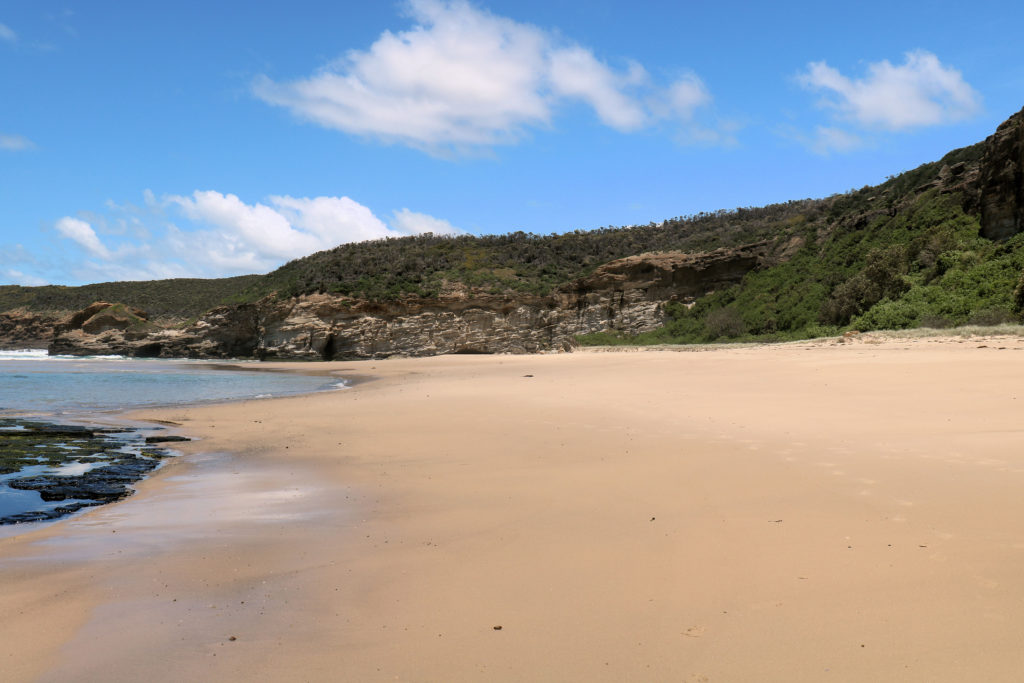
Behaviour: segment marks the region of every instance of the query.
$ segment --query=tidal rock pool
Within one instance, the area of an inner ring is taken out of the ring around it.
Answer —
[[[113,502],[131,495],[133,484],[158,467],[172,452],[147,443],[147,433],[159,428],[141,429],[61,424],[16,418],[0,418],[0,524],[52,520],[87,507]]]

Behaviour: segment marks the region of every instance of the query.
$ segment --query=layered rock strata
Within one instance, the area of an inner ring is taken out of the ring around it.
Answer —
[[[422,356],[452,353],[529,353],[571,349],[578,335],[615,329],[633,334],[655,329],[665,323],[664,303],[674,300],[691,301],[715,289],[738,282],[746,273],[771,261],[771,243],[765,242],[700,254],[664,253],[633,256],[603,265],[591,275],[564,286],[548,296],[495,296],[456,290],[436,299],[413,298],[389,302],[373,302],[321,294],[282,300],[269,298],[256,304],[220,307],[211,311],[194,324],[182,329],[159,329],[136,324],[96,325],[97,316],[109,315],[109,304],[91,306],[91,315],[76,315],[60,328],[50,348],[51,353],[83,355],[116,354],[143,357],[184,357],[205,358],[254,357],[270,359],[368,359],[392,356]]]

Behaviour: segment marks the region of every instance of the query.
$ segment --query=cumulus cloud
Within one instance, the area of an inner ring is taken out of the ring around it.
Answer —
[[[453,226],[449,221],[421,213],[413,212],[407,208],[393,212],[392,224],[397,231],[407,234],[416,234],[433,233],[439,235],[452,235],[463,234],[463,231]]]
[[[894,65],[887,60],[869,64],[864,78],[856,79],[845,76],[825,62],[812,62],[797,78],[805,88],[828,93],[820,104],[838,112],[840,116],[866,128],[897,130],[950,123],[968,118],[980,111],[980,96],[965,80],[958,70],[944,65],[930,52],[919,50],[906,53],[904,64]]]
[[[217,234],[223,237],[226,244],[233,248],[238,245],[243,245],[257,257],[271,259],[290,259],[315,251],[320,242],[314,235],[294,228],[282,214],[263,204],[248,205],[232,194],[225,195],[215,191],[195,191],[191,197],[173,196],[168,199],[180,207],[185,215],[194,222],[209,225],[217,229]]]
[[[334,197],[296,198],[288,196],[272,196],[269,201],[274,205],[274,210],[283,216],[298,229],[308,232],[324,248],[343,242],[354,242],[375,239],[395,234],[367,207],[347,197]]]
[[[17,35],[11,28],[4,24],[0,22],[0,41],[15,42],[17,41]]]
[[[523,125],[548,122],[550,105],[541,90],[547,37],[536,28],[479,11],[464,2],[448,4],[423,0],[411,3],[412,18],[419,23],[411,30],[395,34],[385,31],[367,51],[353,50],[308,78],[280,85],[263,76],[254,83],[255,94],[269,103],[286,107],[298,115],[330,128],[417,145],[488,145],[516,138]]]
[[[34,146],[30,140],[20,135],[12,135],[0,134],[0,149],[11,151],[16,151],[28,149]]]
[[[234,194],[199,189],[190,195],[168,195],[158,199],[150,190],[145,192],[143,207],[107,202],[112,218],[96,217],[104,237],[87,221],[67,215],[53,225],[58,233],[85,251],[88,259],[78,261],[78,276],[84,280],[109,279],[154,279],[176,277],[216,277],[269,271],[287,261],[344,243],[433,232],[440,234],[462,233],[448,221],[402,208],[386,224],[367,207],[347,197],[306,197],[272,196],[264,202],[246,203]],[[121,225],[143,226],[144,230],[124,231]]]
[[[407,5],[414,27],[396,34],[386,30],[367,50],[353,50],[308,77],[281,83],[262,75],[253,82],[253,94],[270,104],[283,107],[300,117],[325,127],[436,152],[452,149],[461,150],[517,141],[529,128],[549,126],[560,103],[575,101],[589,105],[603,124],[622,131],[631,131],[654,123],[665,108],[648,104],[652,101],[672,101],[672,110],[692,116],[693,110],[710,102],[710,95],[695,75],[665,89],[654,86],[643,67],[633,62],[618,70],[597,58],[590,49],[568,42],[551,32],[484,11],[462,0],[413,0]]]

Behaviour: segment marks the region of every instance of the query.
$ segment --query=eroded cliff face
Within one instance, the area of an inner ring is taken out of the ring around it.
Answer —
[[[56,316],[19,311],[9,311],[0,314],[0,349],[19,349],[46,348],[53,339],[55,327],[59,321]]]
[[[451,296],[435,300],[418,299],[381,304],[319,295],[268,304],[261,320],[262,335],[257,352],[263,358],[380,358],[394,355],[419,356],[452,353],[530,353],[571,348],[577,335],[616,329],[633,334],[655,329],[665,323],[664,303],[670,300],[690,300],[738,280],[771,257],[768,242],[703,254],[647,254],[614,261],[598,268],[593,275],[567,285],[547,297]]]
[[[985,140],[985,152],[981,164],[979,184],[982,233],[985,237],[995,240],[1005,240],[1024,230],[1024,109],[1000,125],[994,134]]]
[[[55,326],[48,348],[50,355],[121,355],[138,357],[222,358],[255,356],[259,333],[256,305],[252,304],[214,308],[194,324],[183,328],[168,328],[149,322],[142,311],[104,302],[96,302],[82,311],[70,316]]]
[[[142,329],[137,324],[121,331],[109,325],[94,334],[84,329],[104,308],[65,324],[50,347],[52,353],[87,354],[114,353],[133,356],[218,358],[255,357],[270,359],[370,359],[394,356],[423,356],[453,353],[530,353],[571,349],[577,335],[616,329],[634,334],[655,329],[665,323],[664,304],[673,300],[690,301],[711,291],[739,281],[748,272],[773,260],[771,243],[765,242],[700,254],[666,253],[634,256],[604,264],[590,276],[564,286],[549,296],[491,296],[456,290],[436,299],[409,299],[390,302],[372,302],[327,295],[315,295],[283,300],[271,298],[258,303],[216,308],[185,329]]]

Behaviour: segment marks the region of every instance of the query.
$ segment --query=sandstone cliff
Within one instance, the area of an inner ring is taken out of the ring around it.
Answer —
[[[0,313],[0,349],[18,349],[45,348],[53,341],[55,327],[60,320],[55,316],[16,310]]]
[[[258,303],[216,308],[185,329],[166,329],[147,324],[142,315],[104,303],[96,303],[59,326],[50,348],[51,353],[79,355],[116,354],[143,357],[249,357],[291,359],[359,359],[463,353],[530,353],[571,348],[577,335],[613,329],[636,333],[652,330],[664,323],[663,303],[670,300],[690,301],[717,288],[738,282],[748,271],[773,261],[772,243],[761,243],[700,254],[665,253],[638,255],[604,264],[588,277],[572,282],[547,297],[484,295],[457,288],[436,299],[409,298],[390,302],[372,302],[321,294],[281,300],[271,297]]]
[[[50,354],[85,355],[143,355],[136,352],[139,346],[144,344],[149,335],[159,333],[163,328],[149,321],[146,313],[142,310],[108,302],[95,302],[81,311],[73,314],[54,326],[54,335],[48,347]]]
[[[979,184],[979,197],[983,235],[994,240],[1004,240],[1024,230],[1024,109],[1000,125],[994,134],[985,140],[985,152],[981,164]]]

